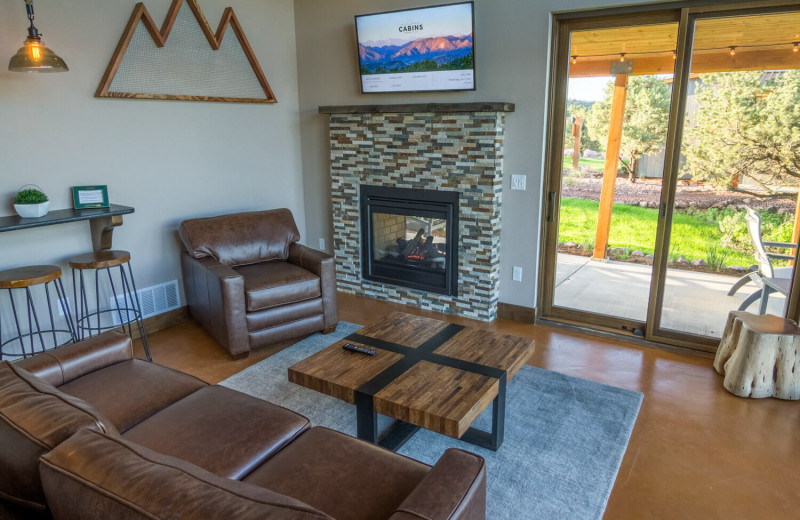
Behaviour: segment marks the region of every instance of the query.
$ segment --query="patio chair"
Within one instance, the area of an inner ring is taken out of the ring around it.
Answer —
[[[759,312],[762,315],[766,313],[769,295],[776,292],[788,297],[793,267],[773,268],[771,261],[773,259],[795,260],[795,255],[768,253],[764,246],[796,249],[799,244],[778,242],[767,242],[763,241],[761,229],[761,220],[759,214],[749,207],[745,206],[747,227],[755,252],[754,256],[758,265],[758,270],[748,273],[737,281],[727,295],[732,296],[740,288],[752,280],[760,289],[750,295],[740,306],[738,310],[744,310],[757,300],[761,300]]]

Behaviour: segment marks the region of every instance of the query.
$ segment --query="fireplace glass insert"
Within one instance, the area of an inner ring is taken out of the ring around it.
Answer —
[[[457,295],[458,211],[458,192],[365,186],[361,186],[361,206],[363,277],[370,280],[450,295]]]

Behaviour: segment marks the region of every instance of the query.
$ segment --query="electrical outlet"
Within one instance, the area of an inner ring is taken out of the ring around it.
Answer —
[[[513,274],[512,276],[514,281],[521,282],[522,280],[522,267],[517,266],[513,266]]]
[[[319,250],[324,251],[326,251],[326,242],[325,238],[319,238]]]
[[[525,191],[526,189],[526,175],[512,175],[511,188],[512,190],[516,190]]]

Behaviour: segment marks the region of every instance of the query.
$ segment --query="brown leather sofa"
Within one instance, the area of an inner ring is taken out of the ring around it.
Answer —
[[[235,518],[407,520],[485,519],[485,471],[482,457],[463,451],[448,449],[433,468],[333,430],[310,426],[308,419],[287,409],[221,386],[209,385],[189,375],[133,358],[129,337],[112,332],[13,363],[0,361],[0,511],[15,511],[17,518],[94,519],[223,519]]]
[[[317,331],[332,332],[337,324],[335,264],[332,256],[297,243],[300,236],[291,213],[287,208],[187,220],[180,224],[178,231],[185,248],[185,254],[181,255],[185,290],[191,314],[233,357],[247,356],[252,349]]]

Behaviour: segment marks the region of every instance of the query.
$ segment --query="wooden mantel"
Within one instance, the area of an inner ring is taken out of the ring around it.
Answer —
[[[380,113],[446,113],[469,112],[515,112],[515,104],[506,102],[476,102],[472,103],[438,103],[369,105],[319,106],[319,114],[364,114],[369,113],[373,114]]]

